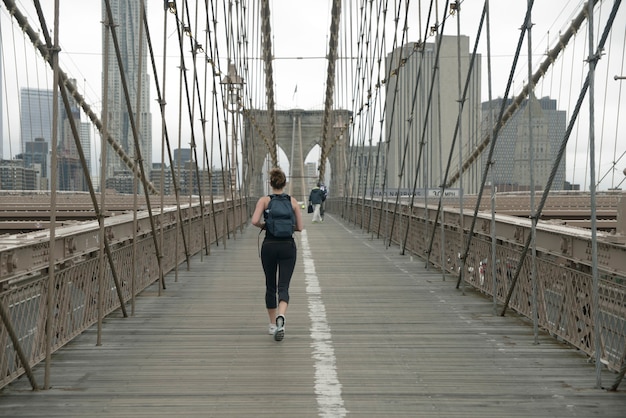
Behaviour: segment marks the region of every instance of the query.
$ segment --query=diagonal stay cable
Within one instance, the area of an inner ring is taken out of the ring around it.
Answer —
[[[487,3],[485,1],[481,18],[477,31],[477,34],[472,54],[461,101],[461,106],[458,114],[454,132],[447,163],[444,179],[441,185],[441,192],[439,197],[438,206],[433,224],[436,225],[443,207],[443,198],[446,185],[445,179],[447,178],[452,162],[452,156],[455,148],[462,116],[463,107],[466,100],[467,94],[471,80],[471,75],[477,53],[479,41],[482,33],[482,26],[483,26],[487,11]],[[426,250],[427,258],[426,263],[428,264],[434,243],[436,228],[433,228],[427,251]],[[443,266],[443,260],[441,260],[442,268]]]
[[[87,164],[85,155],[80,140],[80,135],[76,126],[76,120],[71,116],[68,120],[77,151],[78,152],[81,165],[90,196],[98,222],[101,226],[104,222],[104,210],[99,206]],[[124,317],[128,316],[123,295],[122,295],[120,282],[110,249],[109,240],[105,233],[104,240],[104,245],[107,257],[112,274],[121,308]],[[53,46],[39,0],[35,0],[35,5],[42,30],[43,35],[46,42],[46,47],[50,50]],[[72,114],[67,92],[63,83],[59,80],[59,89],[63,102],[65,110],[68,115]]]
[[[425,143],[425,138],[428,126],[428,120],[432,103],[436,77],[439,70],[441,47],[443,40],[443,36],[440,36],[437,40],[433,69],[428,92],[428,96],[426,100],[426,110],[423,116],[423,125],[419,143],[419,148],[413,187],[413,194],[415,193],[422,157],[423,148]],[[411,126],[415,117],[413,116],[418,90],[419,81],[415,83],[412,100],[409,122],[409,127]],[[403,173],[408,150],[409,138],[412,130],[407,128],[401,172]],[[399,194],[400,184],[399,184],[396,199],[396,213],[399,206],[400,192]],[[389,235],[391,240],[395,223],[395,217],[394,215]],[[447,19],[444,19],[441,25],[441,35],[444,32]],[[413,195],[408,208],[412,208],[414,199]],[[449,6],[449,1],[445,2],[444,10],[447,10]],[[418,75],[418,81],[422,77]],[[422,60],[424,59],[424,55],[422,55]],[[405,248],[404,244],[402,252]]]
[[[465,251],[461,256],[461,260],[465,260],[467,256],[472,241],[472,237],[476,221],[480,203],[486,182],[487,177],[491,164],[499,130],[503,125],[502,121],[507,101],[503,99],[498,120],[498,123],[494,129],[493,138],[490,144],[487,161],[484,168],[478,195],[476,201],[476,205],[470,228],[468,234]],[[520,31],[520,34],[509,77],[504,97],[508,97],[512,84],[514,72],[518,62],[526,31]],[[534,2],[532,0],[528,2],[526,14],[524,20],[524,27],[527,27],[531,17],[531,12]],[[456,286],[458,288],[463,275],[463,271],[460,271]],[[524,90],[527,91],[527,86]]]
[[[427,132],[429,125],[428,121],[433,99],[433,94],[439,71],[439,64],[441,45],[443,41],[443,35],[447,19],[444,19],[441,25],[440,35],[437,40],[438,42],[433,71],[431,78],[428,96],[421,137],[420,137],[418,157],[414,175],[412,191],[410,198],[409,208],[413,208],[419,175],[422,161],[423,149],[425,144]],[[468,87],[473,66],[469,66],[466,84],[463,99],[459,106],[459,114],[456,125],[453,143],[450,154],[451,156],[455,141],[460,124],[465,97]],[[410,215],[407,220],[407,225],[405,229],[405,235],[401,253],[404,254],[406,247],[406,243],[410,226],[411,218]],[[413,114],[417,95],[417,83],[413,98],[411,114]],[[447,1],[443,9],[448,11],[449,2]],[[484,16],[484,11],[481,17],[481,27]],[[478,43],[480,37],[477,37],[476,44]],[[473,61],[475,54],[472,54],[472,61]]]
[[[391,103],[391,113],[389,118],[386,117],[387,113],[387,105],[388,101],[386,98],[382,113],[386,116],[381,119],[381,124],[383,120],[389,120],[389,126],[387,129],[388,135],[385,139],[385,148],[384,152],[385,156],[383,169],[383,175],[381,187],[381,208],[383,208],[386,200],[385,191],[387,186],[389,157],[391,146],[391,135],[393,126],[395,109],[397,101],[396,99],[398,92],[398,83],[396,82],[394,87],[393,96]],[[394,28],[394,35],[391,48],[392,51],[396,49],[398,44],[398,37],[397,32],[400,19],[401,8],[398,4],[394,18],[395,25]],[[382,83],[388,83],[392,75],[397,73],[401,70],[402,62],[402,54],[398,55],[398,64],[395,70],[391,68],[386,69],[385,78]],[[382,216],[378,219],[377,238],[380,237],[382,225]],[[405,36],[407,36],[407,29],[406,24],[400,41],[400,45],[404,45]],[[407,22],[409,9],[407,4],[405,8],[404,21]],[[384,131],[381,128],[381,139]],[[419,48],[423,51],[423,44]],[[419,80],[418,76],[415,80]]]
[[[165,283],[162,265],[162,256],[157,237],[157,232],[150,201],[149,190],[142,159],[141,148],[139,144],[139,136],[135,120],[131,102],[124,68],[120,50],[119,42],[116,31],[116,27],[114,23],[110,0],[105,0],[106,11],[107,15],[107,24],[110,25],[110,32],[114,45],[124,95],[134,140],[134,145],[139,164],[138,164],[141,174],[141,179],[145,196],[146,206],[148,211],[152,234],[158,266],[161,286],[165,289]]]
[[[198,104],[203,137],[203,149],[206,149],[206,135],[203,122],[205,110],[204,109],[202,96],[199,82],[197,56],[204,51],[202,45],[198,43],[195,36],[190,36],[189,41],[192,53],[193,71],[193,79],[192,81],[195,87],[195,94],[192,95],[194,98],[197,94],[197,102]],[[204,206],[204,200],[202,184],[200,173],[200,166],[197,151],[197,142],[195,138],[195,134],[192,134],[192,139],[193,143],[192,148],[194,154],[194,158],[196,162],[195,168],[195,172],[198,185],[198,193],[200,200],[201,216],[203,219],[205,213]],[[202,222],[203,235],[206,249],[208,250],[210,244],[206,235],[206,228],[204,222]],[[189,26],[191,21],[188,4],[185,1],[185,9]],[[190,117],[192,121],[194,117],[193,109]]]
[[[172,155],[169,135],[165,115],[165,107],[166,103],[161,92],[161,86],[156,66],[155,57],[146,15],[144,7],[143,20],[144,28],[146,35],[153,73],[154,80],[161,116],[169,163],[172,180],[172,184],[174,189],[176,202],[177,212],[180,224],[183,225],[183,217],[180,202],[180,197],[178,179],[175,172],[175,166]],[[181,228],[183,244],[187,265],[189,268],[190,264],[190,256],[185,233],[184,228]]]
[[[399,172],[399,179],[394,207],[394,211],[392,217],[389,235],[388,247],[391,245],[395,223],[397,212],[398,214],[401,183],[404,176],[404,172],[408,150],[410,131],[408,129],[404,143],[402,160]],[[425,43],[418,46],[421,54],[418,72],[415,78],[415,91],[417,91],[420,82],[422,78],[421,74],[422,72],[423,63],[425,59],[424,51]],[[433,11],[433,1],[431,0],[426,24],[426,28],[430,26],[430,22]],[[395,94],[397,92],[399,80],[397,78],[396,82],[394,96],[394,102],[396,97]],[[412,109],[414,108],[415,96],[415,92],[412,101]],[[392,108],[392,119],[395,108],[395,102]],[[439,46],[436,53],[439,54]],[[423,38],[426,39],[426,32]],[[414,119],[411,115],[411,121]]]

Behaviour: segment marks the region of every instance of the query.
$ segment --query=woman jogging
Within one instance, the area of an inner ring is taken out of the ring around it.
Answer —
[[[265,302],[269,318],[269,332],[276,341],[281,341],[285,334],[285,316],[289,301],[289,287],[296,261],[297,249],[292,235],[292,231],[302,231],[303,223],[299,205],[294,198],[284,194],[284,188],[286,184],[286,176],[280,168],[274,168],[269,172],[271,190],[271,195],[261,197],[257,202],[251,221],[253,225],[266,230],[265,237],[261,249],[261,259],[266,281]],[[274,221],[270,212],[280,213],[279,205],[286,201],[294,213],[289,213],[293,220],[293,226],[287,234],[276,232],[276,236],[271,232],[280,230],[274,228],[273,222],[279,224],[278,220]]]

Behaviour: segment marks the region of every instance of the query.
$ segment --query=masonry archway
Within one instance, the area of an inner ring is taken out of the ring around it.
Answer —
[[[309,189],[307,180],[312,178],[317,180],[319,173],[316,169],[313,174],[307,170],[305,159],[317,144],[321,146],[322,137],[323,111],[310,111],[299,109],[294,109],[283,111],[275,111],[276,123],[275,127],[277,144],[284,152],[289,163],[290,171],[288,191],[292,196],[301,201],[307,201]],[[250,196],[261,196],[264,192],[264,181],[268,166],[264,164],[267,156],[269,132],[268,111],[254,110],[249,113],[253,116],[253,122],[246,117],[245,135],[244,142],[248,149],[250,167],[248,168],[250,189]],[[343,196],[344,179],[346,175],[347,167],[349,136],[349,130],[343,128],[350,120],[351,112],[346,110],[337,110],[332,113],[331,133],[328,139],[333,146],[328,158],[332,174],[328,186],[334,196]]]

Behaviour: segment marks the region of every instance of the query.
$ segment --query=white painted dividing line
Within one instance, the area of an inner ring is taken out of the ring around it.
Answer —
[[[301,250],[303,259],[306,287],[311,325],[310,335],[312,340],[311,344],[315,370],[315,391],[317,398],[319,417],[345,417],[348,412],[344,407],[341,391],[342,387],[338,379],[336,367],[336,360],[333,347],[331,331],[327,319],[325,306],[322,299],[320,287],[308,241],[306,230],[301,232]]]

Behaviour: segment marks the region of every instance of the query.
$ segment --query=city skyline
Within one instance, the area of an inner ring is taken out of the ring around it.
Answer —
[[[320,109],[323,105],[324,80],[327,63],[325,59],[330,8],[319,4],[293,4],[287,1],[275,1],[272,19],[274,58],[276,104],[279,109],[299,108]],[[80,91],[97,112],[101,109],[101,52],[97,46],[101,43],[101,6],[82,1],[68,0],[61,4],[61,62],[70,75],[76,74]],[[491,2],[491,16],[492,49],[493,99],[502,97],[526,4]],[[579,3],[571,2],[551,2],[536,4],[533,11],[533,61],[535,68],[581,8]],[[586,27],[578,36],[580,45],[575,48],[579,56],[566,55],[551,76],[546,76],[537,89],[537,97],[553,97],[570,117],[579,86],[568,79],[585,75],[587,67],[584,62],[584,42]],[[620,57],[607,53],[599,60],[598,74],[601,78],[597,88],[605,88],[612,97],[602,102],[602,109],[598,113],[598,126],[605,125],[598,135],[623,137],[624,124],[610,126],[602,121],[618,121],[619,103],[615,98],[621,84],[612,78],[620,72]],[[16,80],[8,82],[10,95],[13,86],[50,84],[50,73],[28,81],[35,69],[41,72],[46,66],[40,62],[34,65],[31,58],[13,57],[15,32],[19,32],[5,12],[2,16],[3,40],[7,46],[4,60],[11,78],[20,73]],[[168,106],[175,106],[179,95],[171,92],[179,88],[178,75],[173,68],[178,66],[175,26],[170,16],[164,39],[169,43],[167,57],[170,62],[166,95]],[[581,175],[587,171],[587,125],[573,131],[579,138],[572,139],[567,152],[569,178],[578,174],[569,167],[577,167]],[[468,36],[472,45],[476,37],[477,19],[483,2],[464,1],[460,21],[461,34]],[[612,146],[598,146],[598,171],[605,174],[623,150],[619,146],[615,153]],[[513,88],[509,95],[517,94],[527,78],[526,63],[526,44],[521,51],[520,62],[513,76]],[[427,31],[416,17],[418,13],[412,8],[413,24],[409,29],[407,42],[416,42]],[[152,122],[153,136],[153,162],[160,160],[160,122],[156,116]],[[15,138],[16,124],[9,116],[15,109],[9,108],[5,117],[5,134],[2,139]],[[158,7],[148,11],[149,24],[159,29],[163,23],[163,11]],[[19,152],[15,144],[4,142],[4,155],[9,158]],[[157,59],[162,59],[161,36],[155,32],[152,38],[157,50]],[[486,37],[484,32],[478,48],[485,68]],[[98,160],[100,138],[93,127],[94,139],[94,163]],[[624,11],[620,10],[614,28],[623,27],[626,21]],[[612,48],[618,51],[625,40],[616,35],[612,41]],[[183,145],[188,141],[189,122],[181,128]],[[445,33],[455,33],[456,17],[452,16]],[[482,77],[482,100],[486,101],[487,88],[484,69]],[[171,118],[166,121],[174,133],[178,127],[178,118]],[[44,9],[51,23],[52,4],[44,4]],[[201,37],[202,27],[191,27],[193,35]],[[15,66],[28,62],[29,70],[15,70]],[[603,6],[595,16],[607,16],[608,8]],[[158,111],[156,100],[151,100],[152,113],[156,115]],[[569,70],[563,78],[561,66]],[[31,11],[31,22],[37,21]],[[283,14],[288,14],[290,19],[282,19]],[[226,61],[226,56],[220,56],[220,61]],[[579,181],[584,187],[586,179]],[[581,110],[587,113],[588,105]]]

